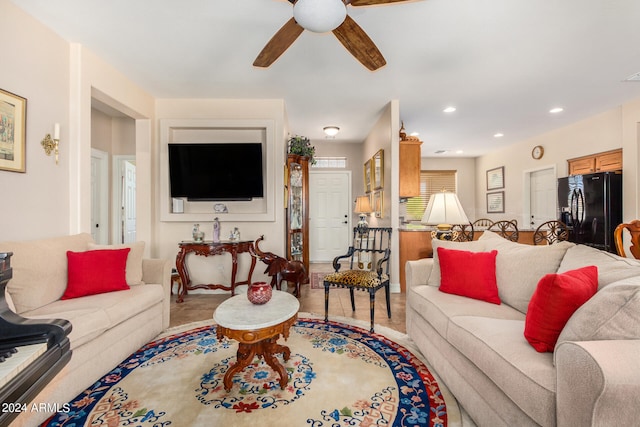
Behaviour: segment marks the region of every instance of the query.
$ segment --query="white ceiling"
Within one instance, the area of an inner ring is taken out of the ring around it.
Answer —
[[[342,128],[335,141],[362,142],[390,99],[399,99],[401,116],[408,133],[419,132],[425,156],[446,149],[446,156],[479,156],[497,146],[511,144],[607,110],[640,96],[640,82],[622,82],[640,70],[640,0],[421,0],[374,7],[348,7],[348,13],[369,34],[387,60],[387,65],[374,73],[367,70],[348,53],[332,34],[317,34],[307,31],[267,70],[251,66],[256,56],[277,30],[292,16],[292,5],[287,0],[11,0],[69,41],[82,43],[157,98],[284,98],[292,132],[310,137],[316,146],[324,141],[322,127],[333,124]],[[457,111],[449,115],[442,112],[447,105],[456,105]],[[553,116],[548,110],[561,105],[565,112]],[[506,136],[498,139],[492,136],[499,131]]]

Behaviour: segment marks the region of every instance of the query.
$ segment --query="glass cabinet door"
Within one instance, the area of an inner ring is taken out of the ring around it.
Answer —
[[[287,229],[286,242],[288,259],[302,261],[308,271],[309,265],[308,204],[308,166],[309,158],[304,156],[289,154],[287,160],[287,208],[286,213]]]

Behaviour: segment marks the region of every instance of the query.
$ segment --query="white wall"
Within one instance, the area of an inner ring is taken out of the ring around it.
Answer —
[[[637,195],[638,181],[638,128],[637,124],[640,120],[640,101],[621,106],[567,126],[514,144],[477,158],[475,168],[475,210],[477,216],[493,219],[521,219],[524,214],[524,171],[539,169],[545,167],[556,167],[557,177],[568,176],[567,159],[573,158],[623,147],[623,171],[624,179],[623,190],[624,220],[638,217],[638,199]],[[505,214],[486,214],[486,171],[501,166],[505,166]],[[541,160],[534,160],[531,156],[531,151],[535,145],[543,145],[545,154]]]
[[[0,183],[2,202],[0,210],[0,240],[26,240],[68,234],[70,226],[69,174],[70,161],[69,122],[69,44],[7,0],[0,0],[0,37],[4,42],[0,71],[0,89],[14,93],[27,99],[26,130],[26,173],[0,171]],[[54,123],[61,123],[59,165],[55,164],[54,157],[46,155],[40,143],[47,133],[53,134]]]
[[[457,171],[456,177],[458,182],[456,184],[458,197],[468,218],[472,222],[476,219],[483,217],[477,215],[475,198],[476,190],[475,158],[451,158],[429,157],[423,157],[421,161],[421,170],[453,170]]]

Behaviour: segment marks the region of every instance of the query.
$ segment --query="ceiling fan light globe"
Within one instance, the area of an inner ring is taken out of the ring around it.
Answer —
[[[295,19],[298,24],[307,30],[319,33],[323,33],[331,31],[341,25],[344,21],[346,17],[346,7],[342,0],[298,0],[293,7],[293,14]]]

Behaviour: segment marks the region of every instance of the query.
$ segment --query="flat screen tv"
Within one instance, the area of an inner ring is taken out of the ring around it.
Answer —
[[[170,187],[171,197],[180,198],[196,201],[244,201],[263,197],[263,176],[262,143],[170,143],[168,147]]]

